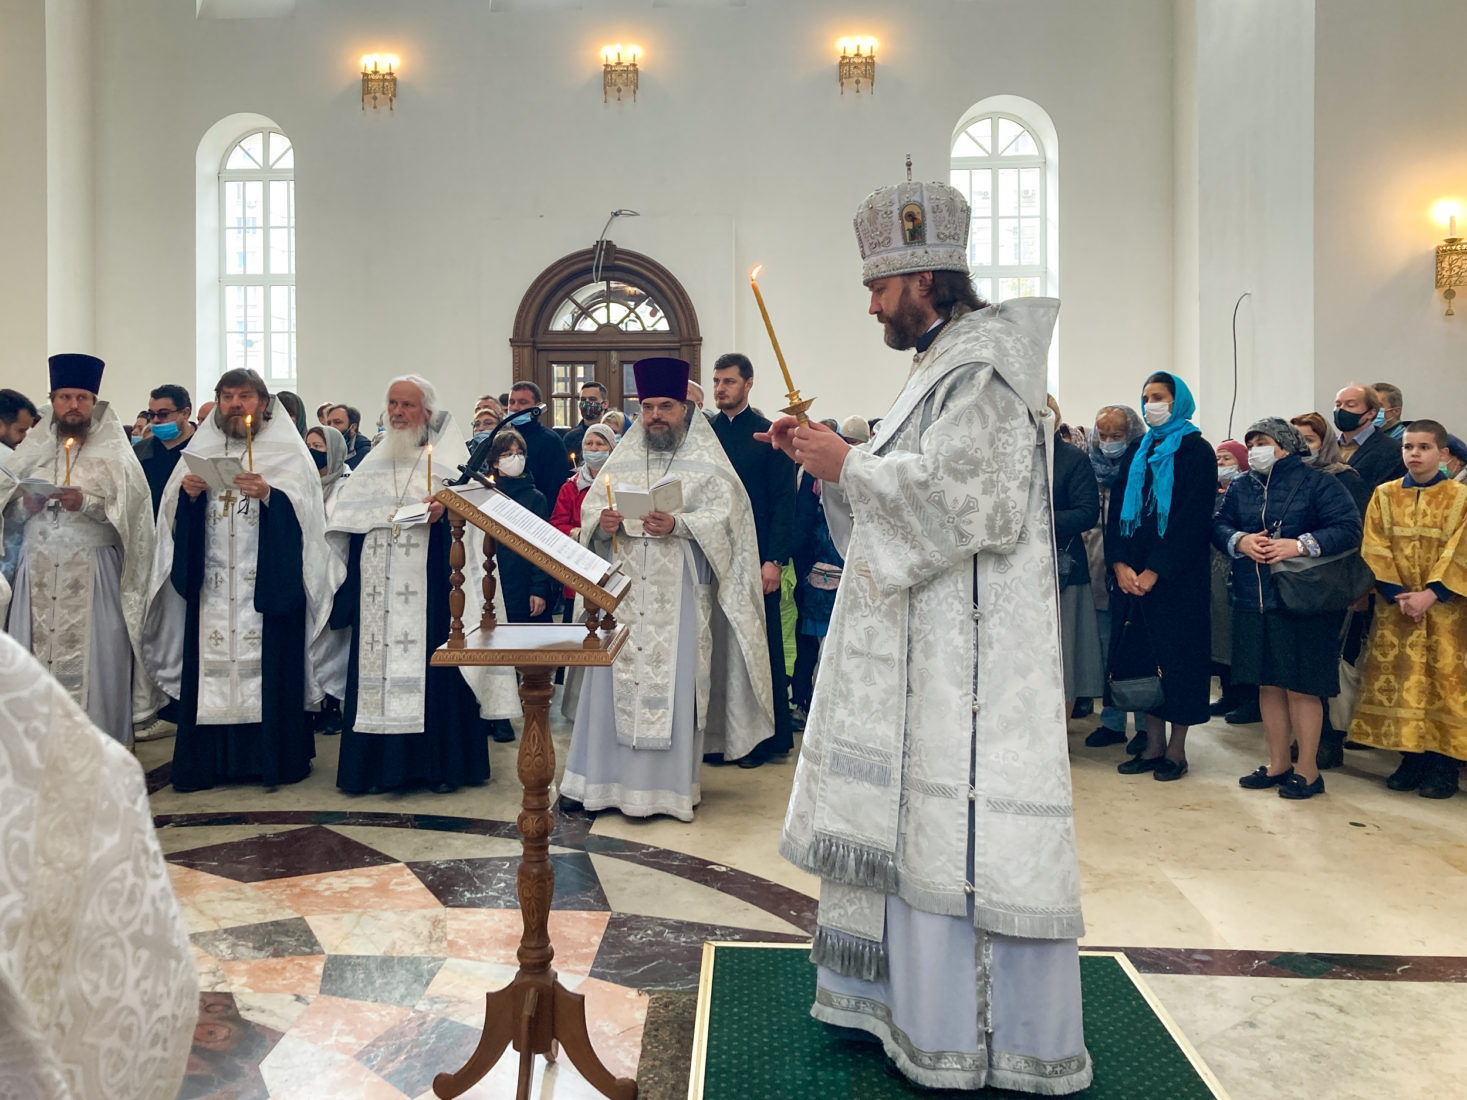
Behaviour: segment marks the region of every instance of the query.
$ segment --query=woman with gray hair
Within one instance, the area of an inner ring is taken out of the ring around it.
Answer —
[[[1323,718],[1321,700],[1338,694],[1337,641],[1345,611],[1311,612],[1286,608],[1271,568],[1278,563],[1303,556],[1315,558],[1346,552],[1360,546],[1362,523],[1351,497],[1337,479],[1307,465],[1310,448],[1295,428],[1277,417],[1256,422],[1245,435],[1250,472],[1233,480],[1214,521],[1214,545],[1232,558],[1232,675],[1235,682],[1259,685],[1259,703],[1267,738],[1269,763],[1238,781],[1246,789],[1278,788],[1279,797],[1303,800],[1325,791],[1316,760]],[[1290,739],[1298,738],[1298,764],[1290,767]]]

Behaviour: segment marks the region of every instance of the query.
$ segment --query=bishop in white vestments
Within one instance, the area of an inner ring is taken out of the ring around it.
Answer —
[[[332,504],[328,541],[346,577],[336,596],[331,627],[349,635],[349,658],[341,667],[345,682],[325,684],[329,693],[345,701],[337,785],[353,794],[424,786],[443,794],[464,785],[482,784],[490,777],[487,719],[507,718],[521,713],[512,669],[428,665],[433,652],[446,641],[450,630],[449,584],[451,534],[442,503],[431,501],[423,518],[408,522],[394,519],[405,508],[423,503],[440,488],[462,438],[448,411],[439,409],[435,389],[426,379],[412,374],[393,380],[387,391],[388,432],[341,486]],[[477,624],[482,611],[482,559],[476,539],[466,539],[464,621]],[[438,476],[430,477],[430,448],[439,455]]]
[[[188,936],[153,827],[142,770],[132,755],[95,727],[65,689],[13,639],[0,634],[0,912],[0,1096],[44,1100],[174,1100],[183,1080],[198,1011],[198,976]]]
[[[665,814],[690,822],[700,797],[699,772],[704,751],[723,753],[729,760],[745,756],[774,730],[760,563],[748,496],[709,423],[687,399],[689,364],[679,359],[655,358],[633,365],[643,415],[629,430],[601,471],[611,484],[645,490],[669,476],[680,479],[684,507],[678,512],[627,516],[607,507],[605,492],[593,487],[582,503],[581,539],[608,559],[620,560],[633,585],[615,615],[632,633],[613,667],[586,670],[560,792],[590,810],[614,808],[631,817]]]
[[[1083,930],[1067,751],[1050,478],[1054,421],[1045,404],[1047,351],[1059,303],[1051,299],[1015,299],[993,308],[976,299],[966,265],[969,204],[947,184],[909,182],[872,193],[855,215],[871,306],[891,347],[916,351],[907,383],[870,443],[854,448],[820,425],[781,421],[770,430],[773,441],[823,484],[824,508],[845,562],[781,841],[783,855],[823,879],[813,960],[818,966],[815,1017],[875,1035],[902,1074],[923,1085],[955,1089],[1002,1088],[1056,1096],[1088,1087],[1092,1070],[1083,1035],[1077,941]]]
[[[28,647],[98,726],[122,744],[132,744],[134,723],[152,716],[158,701],[142,664],[143,611],[154,546],[151,501],[145,478],[115,412],[98,397],[104,363],[91,355],[67,354],[50,357],[51,400],[38,429],[30,432],[7,465],[16,478],[37,479],[54,487],[46,493],[16,489],[6,519],[24,532],[7,629],[19,641]]]
[[[258,782],[270,787],[298,781],[308,775],[315,750],[305,707],[324,696],[308,656],[308,645],[325,629],[342,571],[326,547],[319,473],[290,417],[255,372],[239,368],[225,373],[216,387],[217,406],[198,429],[165,488],[158,516],[158,543],[150,585],[146,654],[156,681],[179,705],[171,784],[182,792],[226,783]],[[207,478],[190,472],[189,461],[230,459],[246,466],[221,490],[210,488]]]

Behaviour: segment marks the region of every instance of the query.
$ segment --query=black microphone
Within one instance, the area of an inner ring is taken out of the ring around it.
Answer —
[[[459,466],[460,476],[449,484],[453,486],[463,485],[474,479],[486,487],[492,487],[488,479],[482,473],[487,465],[494,441],[501,429],[514,426],[509,422],[514,418],[522,416],[526,412],[530,413],[532,418],[538,420],[547,406],[542,404],[527,410],[521,410],[504,418],[500,422],[487,437],[474,446],[466,464]]]

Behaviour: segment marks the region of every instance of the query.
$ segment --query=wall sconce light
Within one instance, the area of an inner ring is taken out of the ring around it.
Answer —
[[[620,103],[624,89],[630,91],[635,102],[638,88],[638,61],[640,57],[640,47],[633,45],[623,47],[620,43],[603,47],[603,102],[609,102],[610,93],[614,90]]]
[[[375,110],[378,105],[378,100],[385,97],[391,111],[395,100],[397,79],[395,71],[399,62],[397,55],[384,55],[372,54],[362,57],[362,107],[364,111],[369,97]]]
[[[1452,306],[1456,293],[1455,287],[1467,286],[1467,243],[1457,236],[1456,221],[1461,212],[1457,203],[1449,201],[1436,204],[1433,213],[1438,221],[1446,220],[1448,227],[1448,234],[1443,243],[1436,247],[1436,288],[1442,291],[1447,304],[1445,316],[1455,316]]]
[[[843,39],[838,43],[841,52],[838,62],[838,76],[842,96],[848,81],[853,82],[857,95],[861,90],[861,83],[864,79],[874,95],[874,81],[876,62],[875,55],[876,39],[868,37],[863,38]]]

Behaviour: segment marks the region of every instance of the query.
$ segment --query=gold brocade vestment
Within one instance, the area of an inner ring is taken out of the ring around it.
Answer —
[[[1414,622],[1389,602],[1378,606],[1350,737],[1373,746],[1409,752],[1435,752],[1467,760],[1467,542],[1462,531],[1467,524],[1467,485],[1445,480],[1422,488],[1391,482],[1376,489],[1365,518],[1362,554],[1379,583],[1417,593],[1438,582],[1450,591],[1452,599],[1432,605],[1420,622]]]

